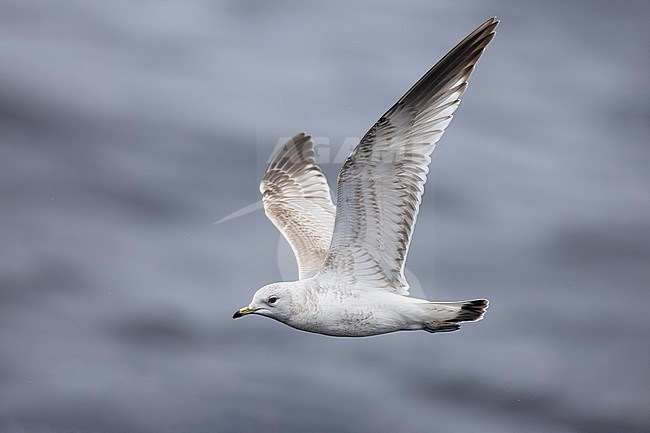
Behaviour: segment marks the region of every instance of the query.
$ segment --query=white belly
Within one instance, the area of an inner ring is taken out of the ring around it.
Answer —
[[[315,294],[313,305],[308,311],[289,321],[288,325],[301,330],[334,336],[347,336],[352,337],[378,335],[403,330],[423,329],[415,302],[420,300],[390,293],[382,293],[359,290],[328,290]]]

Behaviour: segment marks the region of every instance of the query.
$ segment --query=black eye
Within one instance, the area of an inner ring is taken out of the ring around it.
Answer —
[[[268,299],[268,304],[273,305],[271,304],[275,304],[278,300],[278,297],[276,296],[270,296]]]

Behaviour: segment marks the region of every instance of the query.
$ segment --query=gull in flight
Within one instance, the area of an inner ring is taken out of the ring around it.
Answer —
[[[299,269],[299,281],[271,283],[258,290],[249,305],[237,311],[232,318],[255,314],[268,317],[300,330],[334,336],[356,337],[375,335],[404,330],[423,330],[433,333],[459,330],[461,323],[481,320],[488,306],[486,299],[452,302],[434,302],[409,296],[409,287],[404,275],[405,262],[433,151],[459,104],[476,63],[493,36],[498,21],[492,17],[467,36],[434,66],[393,106],[369,130],[342,166],[338,179],[336,208],[332,202],[326,177],[315,162],[312,138],[302,132],[283,145],[272,158],[260,186],[265,213],[288,241],[296,256]]]

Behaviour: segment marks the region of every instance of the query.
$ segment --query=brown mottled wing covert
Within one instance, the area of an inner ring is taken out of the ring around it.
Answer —
[[[280,231],[292,247],[298,263],[300,280],[314,275],[322,268],[330,243],[334,226],[335,212],[326,178],[316,163],[314,156],[313,143],[310,136],[300,133],[283,145],[272,158],[260,186],[265,212],[268,217]]]

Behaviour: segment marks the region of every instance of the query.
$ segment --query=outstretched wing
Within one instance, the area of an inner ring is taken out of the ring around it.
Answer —
[[[332,242],[319,278],[335,278],[339,284],[353,284],[357,287],[392,291],[404,295],[408,294],[408,285],[403,273],[406,256],[428,173],[431,153],[449,123],[467,86],[467,81],[484,49],[493,37],[498,21],[492,18],[473,31],[420,79],[366,134],[344,164],[339,175],[336,220]]]
[[[331,240],[334,226],[335,212],[326,178],[316,163],[314,156],[313,143],[310,136],[300,133],[284,144],[276,153],[270,162],[260,186],[260,190],[262,194],[265,213],[291,245],[298,263],[300,280],[314,275],[322,268]]]

